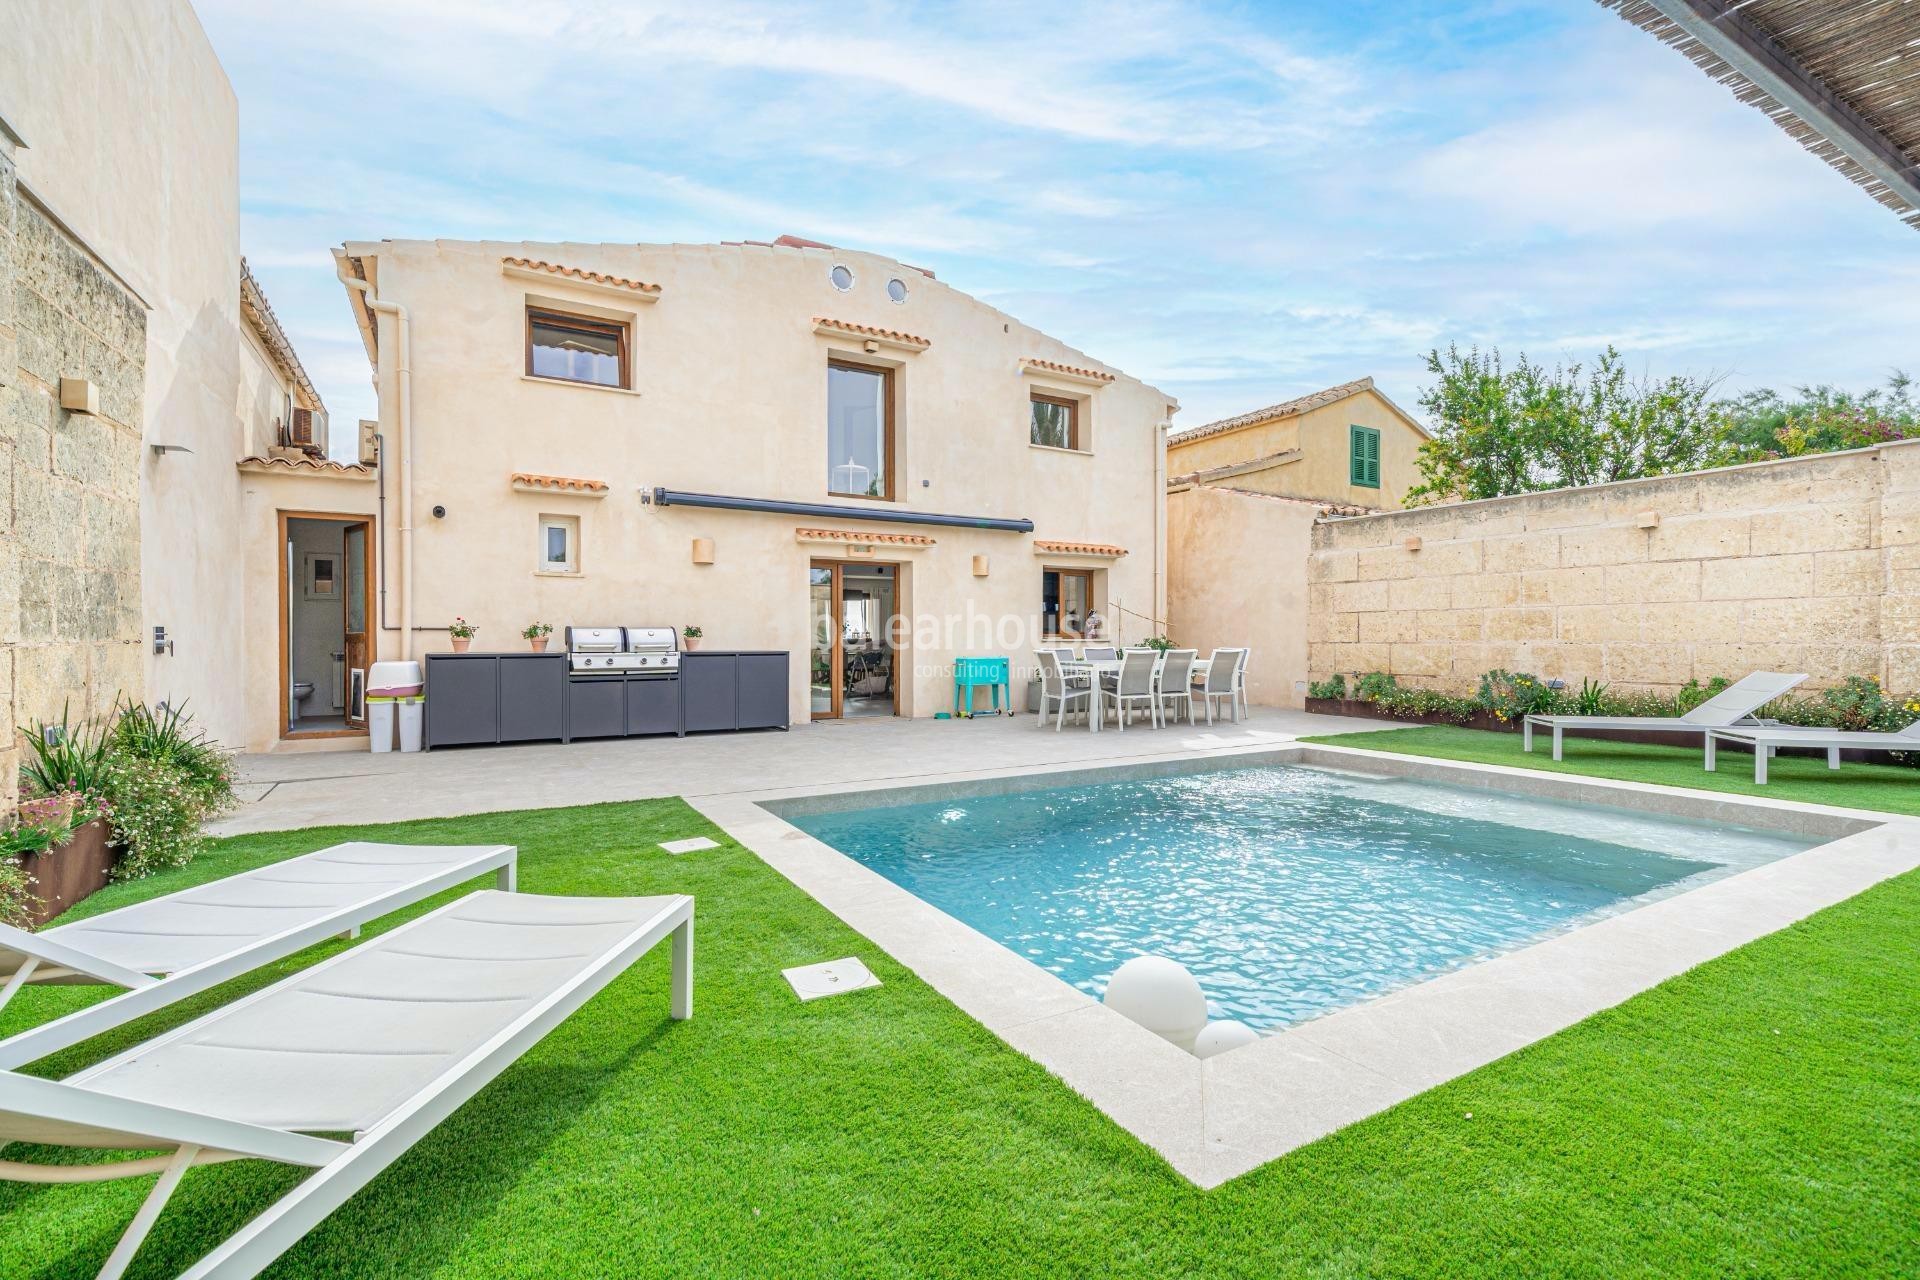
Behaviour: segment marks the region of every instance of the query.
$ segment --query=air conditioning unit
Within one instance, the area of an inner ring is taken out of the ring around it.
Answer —
[[[292,409],[288,437],[291,445],[313,455],[323,455],[325,451],[325,441],[317,439],[317,432],[324,430],[325,420],[309,408],[297,407]]]

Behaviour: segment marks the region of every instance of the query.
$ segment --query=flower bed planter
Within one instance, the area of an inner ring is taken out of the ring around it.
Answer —
[[[1483,709],[1464,721],[1441,713],[1400,714],[1365,700],[1308,698],[1304,708],[1310,713],[1390,721],[1411,725],[1443,725],[1518,734],[1522,727],[1519,720],[1503,721]],[[1569,750],[1572,743],[1583,739],[1647,745],[1704,747],[1702,741],[1675,733],[1615,729],[1597,730],[1568,731],[1564,736]],[[1841,752],[1841,759],[1847,763],[1887,762],[1886,754],[1848,749]],[[1535,752],[1551,754],[1551,729],[1536,728]],[[1751,754],[1751,749],[1743,744],[1721,741],[1719,753]],[[1823,749],[1781,748],[1779,754],[1824,757]]]
[[[109,873],[124,851],[124,847],[110,842],[110,827],[104,819],[97,819],[76,829],[67,843],[45,852],[22,857],[19,864],[36,880],[30,892],[30,919],[33,926],[41,926],[108,884]]]
[[[1306,698],[1305,707],[1309,713],[1394,721],[1409,724],[1430,724],[1500,731],[1518,730],[1518,723],[1500,721],[1491,712],[1476,711],[1466,720],[1440,713],[1398,714],[1371,701],[1348,699]]]

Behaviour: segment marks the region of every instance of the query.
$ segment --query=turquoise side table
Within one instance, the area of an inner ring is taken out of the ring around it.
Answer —
[[[960,718],[970,718],[972,714],[973,691],[976,686],[991,686],[992,711],[996,715],[1003,714],[1003,691],[1005,698],[1005,714],[1011,714],[1010,658],[1002,657],[958,657],[955,661],[954,715]]]

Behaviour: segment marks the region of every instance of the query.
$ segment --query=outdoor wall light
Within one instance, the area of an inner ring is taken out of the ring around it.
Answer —
[[[98,391],[96,384],[86,379],[61,377],[59,381],[59,402],[61,409],[71,413],[94,415],[99,414]]]
[[[983,578],[989,576],[989,556],[982,554],[974,554],[972,558],[972,576]]]
[[[693,563],[697,565],[710,565],[714,563],[715,556],[713,539],[696,536],[692,541],[691,558]]]
[[[1407,552],[1416,552],[1420,550],[1422,546],[1422,539],[1418,536],[1407,536],[1404,541],[1404,547]]]
[[[181,453],[190,454],[194,452],[190,447],[174,444],[153,444],[148,447],[156,458],[162,458],[169,453]]]
[[[444,519],[447,514],[447,509],[444,505],[436,504],[431,509],[431,515],[436,519]]]
[[[1649,510],[1638,513],[1636,520],[1637,527],[1644,529],[1650,529],[1658,526],[1661,518],[1657,512]]]

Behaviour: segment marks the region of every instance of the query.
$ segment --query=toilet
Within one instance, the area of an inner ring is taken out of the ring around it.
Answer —
[[[302,680],[293,682],[291,688],[292,707],[290,719],[297,721],[304,701],[314,693],[314,686],[312,682]]]

